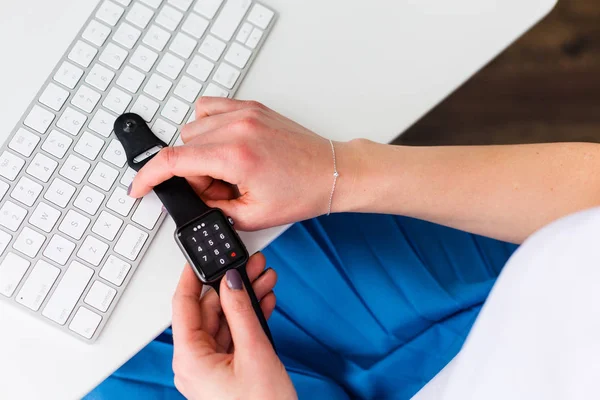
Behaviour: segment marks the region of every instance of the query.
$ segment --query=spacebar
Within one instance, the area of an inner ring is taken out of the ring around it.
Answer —
[[[245,15],[251,4],[251,0],[229,0],[224,6],[217,19],[211,28],[211,32],[215,35],[226,41],[230,41],[234,33]]]

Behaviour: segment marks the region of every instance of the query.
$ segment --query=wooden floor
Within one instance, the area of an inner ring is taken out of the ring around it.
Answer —
[[[477,144],[496,144],[571,141],[583,141],[600,142],[600,0],[559,0],[559,4],[550,15],[475,76],[456,92],[403,134],[395,143],[409,145]]]

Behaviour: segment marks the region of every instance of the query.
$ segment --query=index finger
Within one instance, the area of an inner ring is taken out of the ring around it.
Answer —
[[[196,103],[196,120],[210,116],[236,111],[248,108],[264,108],[264,106],[259,103],[252,101],[244,101],[219,97],[210,97],[201,97]]]
[[[234,171],[231,167],[231,163],[226,160],[227,154],[223,145],[218,146],[214,145],[183,145],[185,146],[168,147],[164,148],[138,172],[131,185],[129,195],[136,198],[144,196],[161,183],[175,176],[184,177],[207,176],[233,183],[234,177],[230,174]]]

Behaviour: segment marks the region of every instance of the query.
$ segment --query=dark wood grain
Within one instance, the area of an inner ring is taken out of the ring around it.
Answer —
[[[395,143],[409,145],[505,144],[568,141],[600,142],[600,0],[561,0],[552,13],[448,98],[403,134]]]

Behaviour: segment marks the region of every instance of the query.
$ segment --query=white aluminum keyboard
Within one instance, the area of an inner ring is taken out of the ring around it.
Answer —
[[[97,7],[0,151],[0,299],[5,300],[83,340],[94,342],[112,312],[164,217],[161,203],[153,193],[140,200],[129,198],[126,191],[136,172],[127,167],[124,153],[112,130],[115,119],[124,112],[133,112],[142,116],[165,143],[179,144],[179,127],[194,118],[193,105],[199,96],[233,96],[275,22],[275,13],[264,5],[247,0],[103,0]]]

